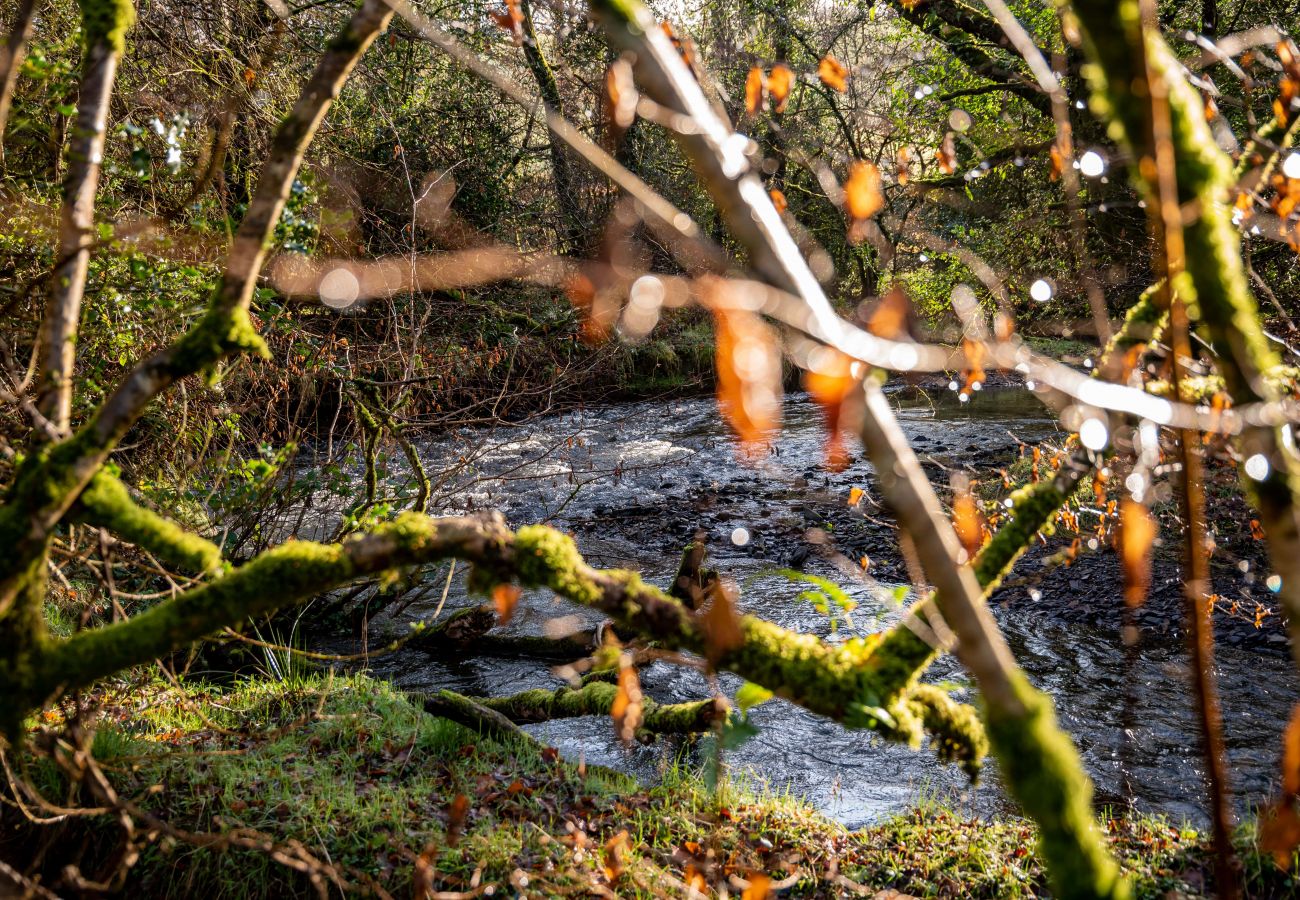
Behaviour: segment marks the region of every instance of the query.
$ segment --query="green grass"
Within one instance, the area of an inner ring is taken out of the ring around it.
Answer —
[[[350,895],[379,885],[393,896],[410,896],[417,870],[424,868],[438,890],[462,891],[494,884],[496,896],[590,895],[610,890],[621,896],[683,895],[688,881],[715,888],[759,871],[789,887],[781,896],[837,896],[851,889],[843,879],[877,890],[889,887],[922,897],[1043,897],[1045,877],[1033,853],[1033,827],[1017,819],[973,820],[934,802],[856,833],[828,820],[799,800],[733,778],[715,793],[692,773],[673,768],[653,789],[604,771],[587,771],[524,746],[501,744],[420,711],[384,683],[358,678],[249,681],[223,689],[155,685],[109,703],[92,751],[119,793],[187,835],[154,834],[126,879],[127,890],[140,896],[229,898],[315,896],[310,880],[260,849],[201,845],[196,835],[239,835],[273,844],[294,859],[324,862]],[[1141,896],[1202,895],[1210,863],[1200,834],[1145,817],[1134,821],[1106,820],[1116,851],[1134,873]],[[47,840],[43,880],[52,886],[68,861],[92,873],[120,848],[121,827],[109,816],[73,819],[57,826],[27,827],[6,807],[0,857],[27,860],[31,848]],[[1251,850],[1251,835],[1242,834],[1253,897],[1289,896],[1300,884]],[[27,778],[50,798],[67,799],[67,786],[50,759],[25,753]]]

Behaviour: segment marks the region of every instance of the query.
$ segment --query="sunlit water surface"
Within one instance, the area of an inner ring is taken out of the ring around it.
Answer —
[[[441,491],[448,511],[496,506],[516,525],[543,520],[572,533],[593,565],[636,567],[647,579],[666,585],[684,545],[698,527],[708,532],[714,566],[742,585],[742,608],[788,628],[830,636],[828,618],[794,597],[800,590],[770,571],[789,562],[790,543],[768,539],[776,525],[824,526],[808,498],[845,498],[852,486],[869,487],[869,465],[860,460],[838,475],[822,470],[824,436],[820,411],[804,396],[789,398],[777,450],[756,466],[740,465],[711,399],[655,401],[556,416],[513,427],[450,436],[422,447],[429,460],[465,460],[464,466]],[[1118,805],[1129,795],[1144,809],[1203,822],[1201,766],[1182,646],[1147,640],[1134,674],[1140,700],[1125,720],[1126,677],[1118,635],[1051,621],[1026,597],[995,611],[1018,659],[1033,681],[1056,697],[1060,719],[1076,739],[1103,801]],[[802,797],[850,826],[868,823],[935,795],[978,814],[1010,809],[993,766],[978,786],[971,787],[960,772],[932,757],[844,728],[777,699],[752,712],[760,734],[725,756],[732,771]],[[1282,726],[1300,694],[1300,684],[1289,661],[1224,646],[1217,657],[1234,787],[1240,808],[1268,797],[1273,788]],[[964,404],[951,393],[930,397],[908,393],[899,410],[904,428],[919,453],[956,466],[982,454],[1014,455],[1017,440],[1033,442],[1056,435],[1054,421],[1032,395],[1022,390],[985,390]],[[519,660],[476,657],[446,659],[407,650],[371,660],[370,670],[411,690],[446,688],[481,697],[561,684],[543,664]],[[671,741],[629,748],[618,743],[608,720],[589,718],[529,726],[529,730],[567,755],[654,779],[677,758],[700,765],[700,752]],[[897,620],[899,608],[883,589],[845,579],[815,553],[803,563],[807,571],[838,579],[860,604],[852,628],[840,625],[839,636],[876,630]],[[657,701],[672,702],[704,697],[706,687],[699,673],[657,662],[642,673],[643,686]],[[525,598],[509,629],[537,634],[548,620],[567,615],[592,624],[599,617],[539,592]],[[931,678],[965,683],[960,667],[949,657],[935,665]],[[474,603],[456,576],[442,614]],[[429,618],[439,603],[438,593],[404,611],[403,619]],[[1121,603],[1116,585],[1082,599],[1094,603]],[[732,542],[737,527],[749,533],[743,547]],[[733,692],[740,680],[724,675],[723,686]],[[406,623],[389,623],[396,634]]]

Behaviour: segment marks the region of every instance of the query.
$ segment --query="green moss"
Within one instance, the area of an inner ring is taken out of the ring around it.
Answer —
[[[136,14],[132,0],[81,0],[83,41],[87,49],[101,43],[107,44],[114,53],[121,54],[125,49],[125,34],[136,22]]]
[[[908,692],[906,700],[929,734],[936,754],[941,760],[958,763],[973,780],[980,772],[983,762],[989,751],[988,737],[974,707],[953,701],[947,692],[933,685],[917,684]]]
[[[213,306],[187,330],[177,343],[170,364],[173,375],[179,377],[207,370],[212,371],[216,364],[227,356],[243,352],[251,352],[269,360],[271,351],[255,329],[248,311],[240,306],[227,313]]]
[[[1144,289],[1139,298],[1127,312],[1122,326],[1114,335],[1104,351],[1103,358],[1109,360],[1121,358],[1123,354],[1135,346],[1152,343],[1160,339],[1167,323],[1168,313],[1158,305],[1161,282]]]
[[[353,573],[353,562],[342,546],[290,541],[265,553],[222,578],[186,592],[123,622],[83,631],[66,640],[51,645],[41,654],[35,686],[46,692],[59,688],[64,693],[87,685],[123,669],[171,652],[226,626],[275,609],[347,580]],[[44,696],[14,696],[14,702],[35,708]]]
[[[1039,851],[1047,866],[1057,896],[1064,898],[1126,898],[1132,895],[1129,886],[1108,853],[1094,819],[1091,805],[1092,787],[1072,742],[1058,726],[1051,698],[1031,687],[1021,674],[1012,682],[1025,713],[1013,716],[1002,709],[985,711],[988,731],[1004,780],[1015,799],[1039,827]]]
[[[474,702],[501,713],[515,723],[535,723],[560,718],[610,715],[619,692],[615,684],[594,680],[578,689],[563,687],[555,690],[535,689],[500,698],[476,698]],[[643,698],[641,734],[687,734],[710,730],[720,715],[714,700],[709,700],[663,705],[649,698]]]
[[[78,520],[108,529],[121,538],[153,553],[163,560],[193,573],[217,574],[222,570],[221,548],[136,503],[120,480],[100,470],[80,496],[74,514]]]
[[[597,605],[601,591],[583,572],[583,561],[572,538],[548,527],[536,525],[519,528],[514,537],[518,578],[528,587],[544,586],[561,595],[587,605]]]

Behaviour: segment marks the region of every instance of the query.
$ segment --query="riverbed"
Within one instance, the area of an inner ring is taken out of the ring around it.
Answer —
[[[786,398],[782,434],[762,460],[741,464],[712,398],[662,400],[568,413],[513,426],[448,435],[420,446],[426,459],[458,462],[435,494],[441,512],[498,507],[514,526],[543,521],[571,533],[592,565],[634,568],[661,586],[671,578],[683,546],[699,531],[707,535],[713,566],[740,586],[740,608],[789,628],[836,639],[882,629],[901,615],[897,587],[909,583],[886,512],[876,507],[870,465],[857,457],[846,470],[831,474],[822,465],[825,439],[821,411],[804,395]],[[1181,639],[1174,627],[1144,627],[1140,650],[1129,668],[1117,628],[1109,626],[1123,601],[1115,567],[1097,566],[1069,603],[1098,615],[1062,616],[1037,588],[1013,587],[998,593],[993,609],[1019,661],[1035,684],[1054,695],[1063,725],[1074,735],[1103,803],[1165,813],[1176,821],[1204,822],[1199,740]],[[725,756],[732,775],[794,793],[849,826],[860,826],[934,797],[978,815],[1011,811],[993,764],[977,786],[926,751],[912,751],[812,715],[775,699],[752,711],[760,733]],[[1026,446],[1063,438],[1047,410],[1024,388],[979,391],[965,401],[949,390],[895,392],[903,428],[932,473],[969,469],[986,473],[1011,464]],[[1300,694],[1300,679],[1286,655],[1221,645],[1217,659],[1234,796],[1241,811],[1268,799],[1276,783],[1281,731]],[[440,658],[409,650],[369,660],[369,670],[413,691],[447,688],[482,697],[562,684],[543,663],[482,657]],[[673,764],[700,765],[702,753],[669,740],[630,748],[619,743],[608,720],[589,718],[528,726],[565,755],[655,779]],[[536,591],[522,601],[508,630],[534,634],[593,624],[598,617]],[[775,572],[787,566],[836,580],[858,604],[849,622],[834,622],[797,596],[803,588]],[[696,671],[657,662],[642,672],[643,687],[658,701],[674,702],[706,696],[708,686]],[[452,580],[444,603],[439,591],[404,610],[398,620],[371,623],[378,631],[398,635],[412,622],[481,602],[466,595],[461,570]],[[953,684],[958,697],[970,699],[966,680],[955,660],[944,658],[928,678]],[[867,492],[856,509],[847,504],[854,487]],[[721,686],[732,693],[740,680],[724,675]]]

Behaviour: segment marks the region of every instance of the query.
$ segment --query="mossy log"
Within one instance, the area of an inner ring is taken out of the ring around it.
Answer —
[[[522,744],[535,749],[540,753],[546,747],[530,735],[503,714],[487,707],[472,699],[453,691],[442,690],[431,694],[412,693],[407,695],[409,700],[423,708],[426,713],[447,719],[498,740]]]
[[[502,714],[515,723],[535,723],[560,718],[609,715],[618,695],[618,688],[611,683],[593,682],[577,689],[562,687],[555,690],[535,689],[500,698],[475,699],[476,703]],[[726,714],[726,705],[713,699],[673,704],[660,704],[648,697],[643,700],[641,730],[649,734],[683,734],[710,731]]]

